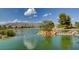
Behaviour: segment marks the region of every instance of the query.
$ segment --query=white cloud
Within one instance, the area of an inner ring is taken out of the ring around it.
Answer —
[[[37,13],[35,9],[34,8],[30,8],[24,12],[24,15],[27,16],[33,15]]]
[[[37,15],[33,15],[33,17],[37,17]]]
[[[18,19],[15,19],[11,22],[13,23],[18,22]]]
[[[48,14],[44,14],[43,17],[49,16],[48,15]]]
[[[29,23],[41,23],[43,21],[41,20],[39,21],[32,21]]]
[[[49,13],[49,15],[52,15],[52,13]]]
[[[11,23],[21,22],[25,22],[17,19],[12,20],[14,21],[8,21]]]
[[[2,21],[1,20],[0,25],[2,25],[10,23],[17,23],[15,22],[20,23],[20,22],[27,23],[41,23],[41,21],[33,21],[23,20],[25,21],[21,20],[15,19],[12,21]]]
[[[35,23],[41,23],[43,21],[38,21]]]
[[[15,19],[10,23],[21,22],[25,22],[25,23],[30,21],[24,20],[24,21],[16,19]]]
[[[42,16],[45,17],[52,15],[52,13],[47,13]]]
[[[27,21],[22,21],[20,22],[30,23],[30,22],[26,20]]]
[[[7,23],[5,22],[0,22],[0,26],[2,23],[2,25]]]
[[[2,21],[1,20],[0,25],[2,25],[12,22],[10,21]]]

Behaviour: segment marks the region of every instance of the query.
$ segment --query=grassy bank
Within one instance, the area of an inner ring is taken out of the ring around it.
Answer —
[[[10,37],[14,37],[16,34],[14,30],[12,29],[2,29],[4,30],[0,30],[0,39],[9,38]]]

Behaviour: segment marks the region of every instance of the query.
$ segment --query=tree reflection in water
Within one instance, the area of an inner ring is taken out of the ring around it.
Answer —
[[[61,36],[61,47],[65,49],[69,49],[67,48],[71,47],[72,43],[72,37],[70,36]]]
[[[40,45],[40,49],[51,49],[52,45],[52,37],[50,36],[46,36],[42,38],[44,39],[40,41],[39,44]]]
[[[36,38],[37,40],[38,38],[36,36],[28,38],[27,40],[25,35],[24,42],[23,41],[24,45],[27,49],[32,49],[30,50],[35,49],[37,42]]]

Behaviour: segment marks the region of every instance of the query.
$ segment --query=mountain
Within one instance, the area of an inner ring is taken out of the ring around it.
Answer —
[[[23,27],[21,26],[26,27],[35,27],[36,28],[40,26],[40,23],[34,23],[22,22],[14,22],[12,23],[8,23],[4,25],[8,26],[17,27],[15,26],[19,27]]]

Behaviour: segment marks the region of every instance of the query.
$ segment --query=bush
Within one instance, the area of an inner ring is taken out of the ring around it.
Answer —
[[[51,31],[52,29],[53,27],[54,29],[54,24],[52,20],[46,20],[41,23],[40,28],[45,31]]]
[[[6,35],[6,31],[5,30],[1,30],[0,33],[0,34],[5,35]]]
[[[15,36],[15,32],[12,30],[7,30],[7,36]]]

